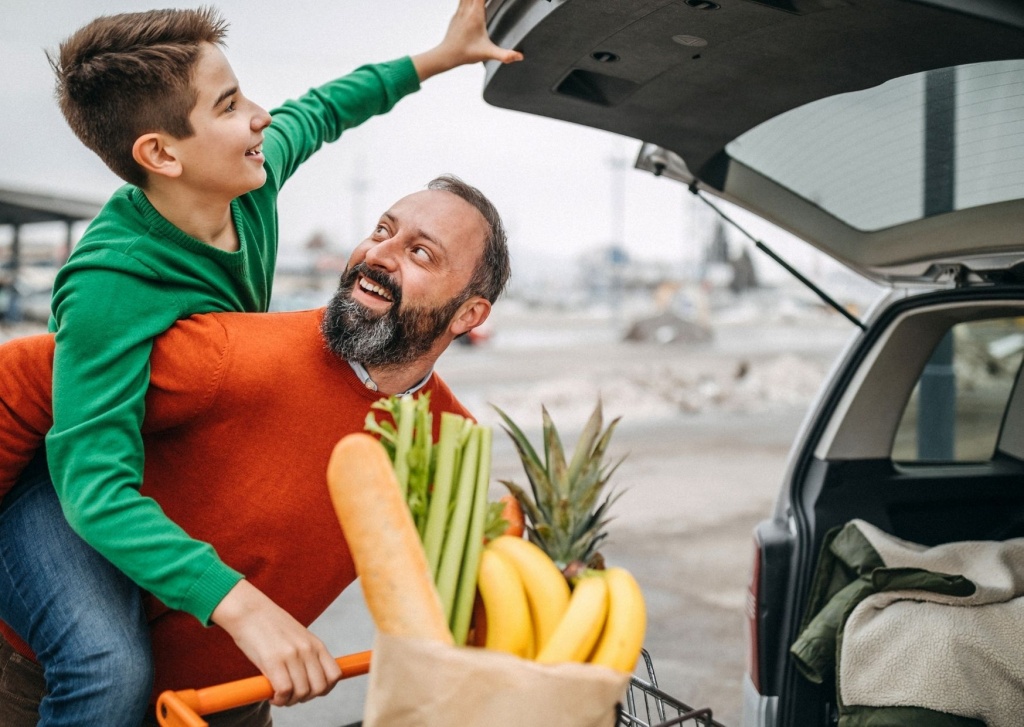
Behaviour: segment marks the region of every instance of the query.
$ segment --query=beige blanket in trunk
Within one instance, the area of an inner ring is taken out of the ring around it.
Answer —
[[[843,704],[870,706],[917,706],[981,720],[991,727],[1018,727],[1024,723],[1024,556],[1024,540],[954,542],[930,548],[895,538],[863,521],[853,521],[890,568],[919,568],[933,572],[965,576],[978,587],[974,594],[963,598],[915,590],[890,591],[869,596],[854,609],[844,628],[839,667],[840,693]]]

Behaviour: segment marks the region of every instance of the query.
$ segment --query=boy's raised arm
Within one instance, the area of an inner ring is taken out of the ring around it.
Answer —
[[[421,82],[430,77],[462,65],[491,60],[495,60],[505,64],[523,60],[522,53],[509,49],[503,49],[493,43],[487,34],[485,22],[485,0],[460,0],[458,7],[450,22],[445,36],[439,44],[430,50],[411,56]]]

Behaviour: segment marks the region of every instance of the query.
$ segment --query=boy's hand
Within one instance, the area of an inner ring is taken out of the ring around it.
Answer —
[[[228,632],[245,655],[269,680],[274,690],[274,697],[270,702],[276,706],[288,706],[327,694],[341,678],[341,670],[321,641],[258,589],[247,581],[241,580],[223,599],[212,614],[212,620]]]
[[[485,0],[460,0],[457,10],[450,22],[445,36],[439,45],[430,50],[412,57],[413,62],[421,82],[432,76],[462,65],[491,60],[509,63],[522,60],[523,56],[520,52],[499,47],[492,42],[487,33],[485,23]]]

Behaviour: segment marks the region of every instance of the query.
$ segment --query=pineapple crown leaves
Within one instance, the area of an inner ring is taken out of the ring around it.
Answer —
[[[610,520],[608,510],[621,494],[609,492],[602,502],[597,502],[608,481],[623,460],[607,465],[603,460],[619,417],[614,419],[602,433],[602,408],[600,400],[581,433],[571,461],[566,462],[564,446],[547,409],[542,407],[544,456],[543,463],[521,429],[499,407],[494,407],[501,417],[521,459],[531,487],[533,498],[529,497],[523,488],[510,481],[501,481],[521,504],[526,515],[530,537],[541,546],[564,568],[572,560],[587,561],[606,536],[604,529]]]

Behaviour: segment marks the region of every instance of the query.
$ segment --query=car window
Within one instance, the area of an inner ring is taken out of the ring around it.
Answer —
[[[952,328],[933,353],[915,388],[901,420],[892,451],[893,460],[905,462],[946,461],[968,462],[990,460],[994,454],[1006,408],[1021,366],[1024,349],[1024,316],[960,323]]]
[[[732,157],[800,195],[858,230],[875,231],[937,214],[1024,197],[1024,60],[1007,60],[936,70],[895,79],[876,87],[822,99],[787,112],[746,132],[728,145],[725,150]]]

